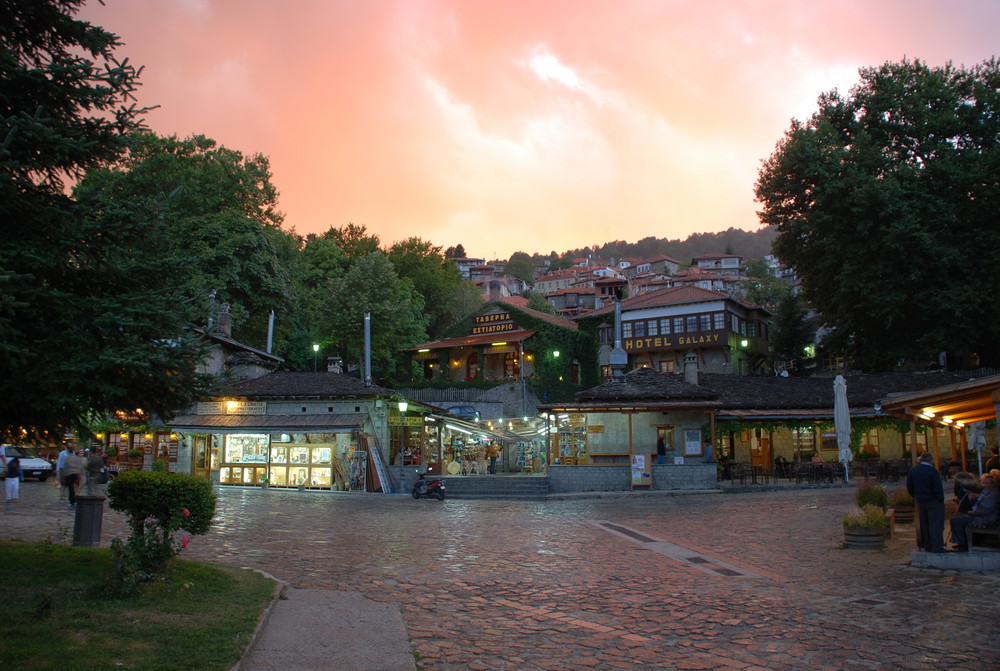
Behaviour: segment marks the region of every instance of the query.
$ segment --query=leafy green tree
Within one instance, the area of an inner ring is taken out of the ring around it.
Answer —
[[[461,288],[464,282],[456,265],[441,253],[441,248],[419,238],[412,237],[392,245],[387,253],[398,276],[410,280],[424,299],[424,309],[428,318],[427,332],[431,339],[440,338],[447,328],[458,319],[472,312],[463,305],[465,295]]]
[[[538,311],[553,315],[557,314],[555,309],[551,303],[546,299],[543,293],[536,291],[528,291],[525,295],[528,301],[527,303],[527,307]]]
[[[410,372],[402,369],[400,350],[426,340],[425,326],[427,322],[422,298],[410,280],[398,278],[389,259],[383,252],[373,252],[355,260],[345,275],[330,280],[326,297],[321,309],[321,326],[331,346],[338,350],[345,362],[362,362],[364,353],[364,312],[370,312],[371,318],[372,375],[376,381],[386,382],[395,379],[410,379]]]
[[[83,427],[91,416],[134,407],[167,416],[201,393],[207,383],[190,365],[202,355],[201,344],[190,336],[191,303],[170,283],[170,272],[177,262],[164,245],[165,221],[144,202],[108,202],[102,212],[90,211],[68,195],[66,182],[116,161],[125,152],[128,134],[141,130],[143,109],[136,108],[134,94],[138,86],[138,69],[113,55],[119,39],[106,30],[76,19],[82,0],[38,0],[34,2],[0,1],[0,117],[5,125],[0,144],[0,366],[0,437],[21,439],[21,430],[54,432]]]
[[[350,223],[346,226],[338,228],[332,227],[321,236],[334,241],[348,259],[359,259],[367,255],[380,251],[380,240],[377,235],[369,234],[365,226]]]
[[[752,303],[768,307],[773,307],[780,303],[784,297],[790,293],[791,288],[787,283],[776,277],[770,266],[761,259],[755,259],[747,262],[744,266],[746,277],[742,282],[745,298]]]
[[[778,306],[772,322],[770,343],[772,361],[794,371],[803,372],[812,362],[806,347],[814,344],[814,329],[806,311],[799,298],[795,293],[789,291],[784,296]]]
[[[773,252],[800,275],[805,299],[819,312],[822,325],[832,330],[823,345],[846,353],[864,370],[890,369],[902,360],[928,361],[941,351],[995,365],[1000,362],[1000,311],[995,309],[996,294],[1000,293],[1000,228],[997,224],[996,203],[1000,201],[1000,72],[996,58],[969,69],[948,65],[936,68],[911,60],[860,70],[860,81],[846,97],[835,91],[820,96],[817,110],[808,122],[795,121],[762,167],[756,187],[762,222],[778,229]]]
[[[514,252],[505,265],[504,274],[521,280],[530,285],[533,279],[535,265],[530,256],[523,252]]]
[[[99,212],[113,202],[137,201],[164,215],[169,224],[170,251],[186,260],[170,272],[171,281],[184,286],[189,296],[206,296],[215,291],[215,304],[228,303],[233,313],[234,335],[251,344],[264,346],[268,314],[273,308],[279,316],[279,339],[298,302],[297,278],[292,277],[299,243],[294,235],[281,230],[282,216],[276,208],[277,192],[270,180],[269,161],[262,155],[244,156],[241,152],[217,145],[215,141],[198,135],[184,140],[141,132],[130,139],[128,155],[110,168],[89,171],[75,191],[78,201]]]
[[[448,247],[445,251],[445,257],[449,259],[466,258],[466,252],[462,244],[458,244],[457,246],[452,247]]]

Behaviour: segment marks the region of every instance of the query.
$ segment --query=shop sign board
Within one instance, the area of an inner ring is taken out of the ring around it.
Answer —
[[[587,429],[589,433],[604,433],[604,425],[588,425]]]
[[[698,456],[702,454],[701,431],[697,429],[692,430],[685,430],[684,435],[684,452],[685,456]]]
[[[225,415],[259,415],[266,414],[266,402],[260,401],[218,401],[216,402],[200,402],[197,406],[197,414],[204,415],[220,414]]]
[[[473,326],[470,335],[478,335],[513,331],[517,329],[510,312],[497,312],[484,315],[478,315],[473,318]]]
[[[724,330],[723,331],[709,332],[660,336],[622,338],[622,347],[627,352],[640,352],[662,350],[671,350],[680,348],[691,349],[725,346],[729,344]]]
[[[640,486],[651,486],[651,476],[647,469],[646,459],[648,455],[633,454],[631,462],[631,483],[633,487]]]
[[[401,417],[397,415],[388,416],[388,424],[391,426],[399,426],[416,427],[423,426],[424,422],[422,416],[415,416]]]

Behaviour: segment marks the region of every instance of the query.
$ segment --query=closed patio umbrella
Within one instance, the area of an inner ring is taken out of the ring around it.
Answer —
[[[837,375],[833,383],[834,393],[834,417],[837,439],[839,460],[844,464],[845,476],[845,483],[849,478],[849,464],[853,457],[850,444],[851,440],[851,424],[849,407],[847,397],[847,386],[846,381],[842,375]]]

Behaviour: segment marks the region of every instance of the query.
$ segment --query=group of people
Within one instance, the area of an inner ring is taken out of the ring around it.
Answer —
[[[969,526],[991,527],[997,523],[1000,506],[1000,494],[997,490],[997,485],[1000,480],[1000,470],[987,462],[981,480],[971,473],[961,472],[959,462],[950,462],[947,470],[954,482],[954,501],[957,507],[957,514],[949,521],[952,551],[963,552],[967,551],[966,531]],[[931,454],[923,453],[907,475],[906,488],[914,499],[918,515],[917,547],[922,551],[939,553],[946,551],[944,539],[945,503],[943,480]],[[994,447],[994,458],[998,448]]]
[[[67,497],[68,501],[68,507],[75,509],[80,488],[85,484],[101,483],[101,476],[105,467],[103,455],[96,451],[92,450],[73,449],[68,445],[58,454],[55,476],[60,487],[60,498]]]

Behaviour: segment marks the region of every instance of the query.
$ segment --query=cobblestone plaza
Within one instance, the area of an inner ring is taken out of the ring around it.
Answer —
[[[680,496],[644,495],[535,502],[464,500],[431,501],[391,495],[324,494],[228,487],[220,490],[216,524],[207,536],[194,538],[182,557],[259,568],[297,588],[354,591],[400,610],[419,669],[770,669],[996,669],[998,574],[913,568],[907,564],[915,544],[913,525],[899,526],[883,551],[842,550],[840,517],[853,505],[851,487],[742,493],[720,493]],[[5,508],[0,520],[1,537],[58,540],[72,520],[55,489],[41,483],[24,483],[21,502]],[[126,530],[120,516],[106,510],[102,546]]]

